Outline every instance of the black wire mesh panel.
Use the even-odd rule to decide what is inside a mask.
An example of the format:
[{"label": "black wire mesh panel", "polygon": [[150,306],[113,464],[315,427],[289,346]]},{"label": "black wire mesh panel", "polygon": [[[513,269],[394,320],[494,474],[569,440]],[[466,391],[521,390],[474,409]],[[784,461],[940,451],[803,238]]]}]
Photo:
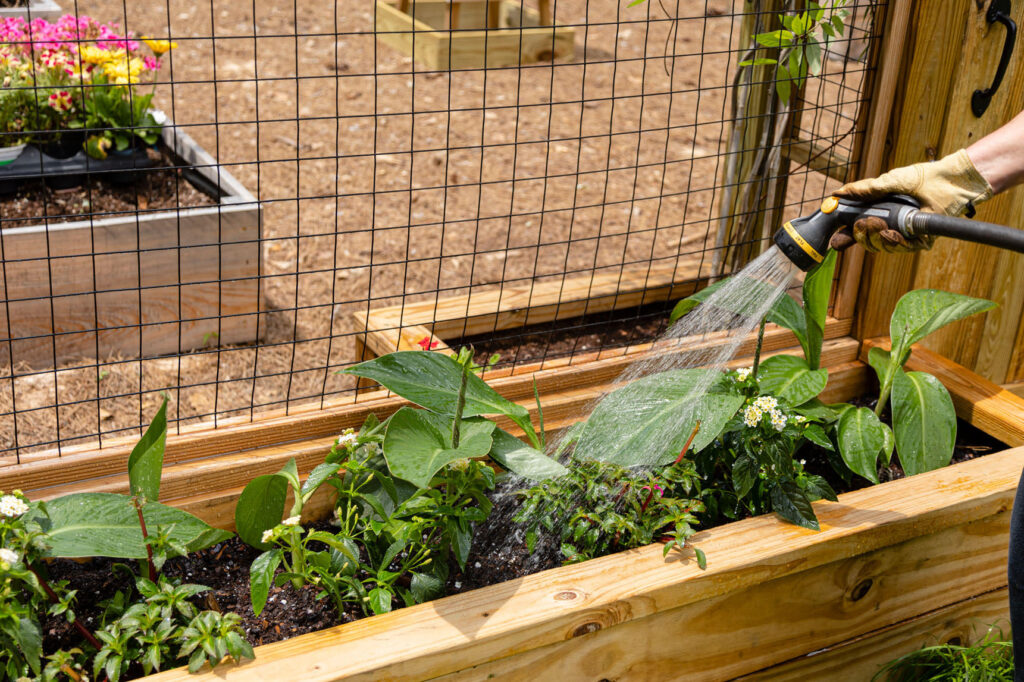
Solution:
[{"label": "black wire mesh panel", "polygon": [[[764,147],[777,151],[772,179],[785,181],[778,201],[786,215],[807,211],[845,175],[856,151],[879,5],[868,0],[847,3],[846,30],[822,54],[822,76],[809,78],[784,106],[790,117],[782,138],[737,146],[730,131],[760,114],[737,113],[735,80],[750,46],[743,20],[756,14],[766,25],[797,3],[655,0],[630,8],[625,0],[490,1],[361,0],[357,2],[177,0],[64,0],[64,13],[28,27],[8,20],[0,37],[0,69],[30,63],[3,91],[32,93],[20,118],[3,108],[2,149],[30,141],[18,160],[0,168],[4,317],[0,322],[0,454],[8,463],[96,445],[139,430],[166,392],[176,429],[358,398],[356,382],[335,372],[370,354],[420,347],[440,352],[468,341],[484,356],[499,352],[498,370],[557,359],[573,362],[648,339],[663,330],[671,303],[722,270],[719,211],[724,189],[742,188],[748,179],[728,176],[726,161]],[[101,116],[98,101],[125,102],[130,111]]]}]

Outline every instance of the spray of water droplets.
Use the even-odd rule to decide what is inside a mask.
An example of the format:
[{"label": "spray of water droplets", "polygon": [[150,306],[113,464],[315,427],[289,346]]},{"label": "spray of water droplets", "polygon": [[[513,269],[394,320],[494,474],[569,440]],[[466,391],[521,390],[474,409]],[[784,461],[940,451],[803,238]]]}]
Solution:
[{"label": "spray of water droplets", "polygon": [[[714,370],[695,383],[681,402],[693,407],[732,360],[743,343],[749,340],[776,300],[784,294],[796,275],[795,267],[776,247],[772,247],[720,286],[700,305],[676,323],[655,343],[651,352],[646,353],[624,371],[610,390],[616,390],[644,377],[672,370],[701,367]],[[499,557],[522,561],[522,557],[515,549],[522,546],[525,534],[511,519],[517,507],[512,501],[516,492],[530,486],[530,482],[518,477],[513,477],[502,484],[496,496],[496,506],[487,526],[508,530],[503,538],[488,538],[486,552],[497,552]],[[664,445],[693,421],[693,411],[685,408],[671,411],[671,417],[658,424],[653,437],[639,447],[634,459],[639,465],[651,465],[664,454]],[[623,415],[621,430],[613,430],[606,445],[611,449],[633,438],[635,432],[627,426],[631,421]],[[655,395],[646,398],[639,394],[631,405],[634,410],[648,410],[654,405],[642,401],[665,400]],[[530,571],[530,562],[539,563],[545,559],[538,554],[520,565],[520,570]],[[600,402],[598,398],[579,415],[581,420],[586,419]],[[553,441],[548,448],[549,454],[556,451],[559,444]]]}]

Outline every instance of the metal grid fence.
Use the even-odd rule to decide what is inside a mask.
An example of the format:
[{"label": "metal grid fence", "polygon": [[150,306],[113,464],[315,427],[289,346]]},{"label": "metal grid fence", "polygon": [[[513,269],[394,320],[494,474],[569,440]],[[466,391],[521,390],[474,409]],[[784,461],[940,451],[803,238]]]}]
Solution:
[{"label": "metal grid fence", "polygon": [[[63,88],[84,123],[84,138],[115,138],[112,125],[87,117],[102,92],[117,92],[158,112],[159,141],[111,145],[102,161],[81,152],[83,167],[63,166],[35,151],[29,175],[0,171],[0,241],[3,269],[0,375],[0,458],[9,463],[101,444],[138,431],[167,393],[172,428],[358,398],[356,382],[335,372],[360,359],[399,348],[432,348],[439,353],[468,341],[485,357],[500,355],[490,372],[587,358],[648,340],[663,330],[672,302],[730,267],[720,254],[742,241],[761,245],[773,219],[761,205],[757,232],[720,238],[734,198],[751,182],[728,163],[765,149],[777,159],[769,175],[778,209],[790,217],[810,209],[849,172],[862,133],[872,51],[885,5],[871,0],[850,1],[844,34],[824,51],[822,76],[809,78],[765,140],[737,142],[736,129],[762,115],[748,98],[774,92],[773,83],[753,79],[738,63],[753,53],[744,21],[777,22],[776,5],[793,15],[797,2],[654,0],[633,7],[623,0],[553,0],[541,3],[428,0],[355,2],[172,0],[63,0],[76,25],[106,25],[110,35],[167,39],[178,45],[161,56],[138,43],[138,55],[161,59],[130,88],[91,69]],[[55,89],[33,81],[30,88],[46,114],[0,129],[5,146],[28,136],[37,150],[78,135],[49,103]],[[102,40],[95,27],[67,39],[76,69]],[[35,62],[50,48],[33,34],[21,41],[6,37],[8,50],[27,46]],[[153,132],[154,121],[135,119],[128,129]]]}]

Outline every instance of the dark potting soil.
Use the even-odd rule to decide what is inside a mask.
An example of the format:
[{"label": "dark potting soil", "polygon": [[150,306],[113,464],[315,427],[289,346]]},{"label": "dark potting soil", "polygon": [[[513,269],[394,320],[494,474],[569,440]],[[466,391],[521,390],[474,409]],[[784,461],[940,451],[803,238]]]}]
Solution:
[{"label": "dark potting soil", "polygon": [[176,158],[165,149],[147,149],[156,166],[152,169],[141,169],[134,171],[138,180],[130,183],[117,183],[104,179],[102,174],[90,175],[81,185],[65,189],[55,189],[47,185],[45,180],[25,181],[16,192],[0,197],[0,225],[3,229],[41,224],[45,216],[50,224],[87,219],[91,216],[98,220],[126,213],[214,205],[217,200],[190,184]]},{"label": "dark potting soil", "polygon": [[638,307],[590,314],[574,318],[558,320],[524,327],[459,338],[445,341],[452,349],[472,345],[476,363],[483,365],[495,352],[501,357],[495,367],[569,356],[604,349],[617,348],[653,341],[665,332],[674,302],[660,302]]}]

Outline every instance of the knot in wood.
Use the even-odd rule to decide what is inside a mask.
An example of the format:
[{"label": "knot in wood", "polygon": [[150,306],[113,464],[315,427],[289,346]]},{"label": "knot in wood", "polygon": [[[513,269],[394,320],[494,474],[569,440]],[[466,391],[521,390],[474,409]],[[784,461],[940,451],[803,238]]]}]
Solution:
[{"label": "knot in wood", "polygon": [[598,622],[588,622],[577,627],[572,633],[572,637],[576,637],[588,634],[602,629],[602,624]]},{"label": "knot in wood", "polygon": [[565,590],[567,591],[562,591],[555,594],[554,599],[557,600],[563,601],[576,599],[579,595],[575,592],[570,590]]},{"label": "knot in wood", "polygon": [[873,581],[871,578],[867,578],[857,583],[852,589],[850,593],[850,600],[854,602],[859,601],[867,595],[873,585]]}]

